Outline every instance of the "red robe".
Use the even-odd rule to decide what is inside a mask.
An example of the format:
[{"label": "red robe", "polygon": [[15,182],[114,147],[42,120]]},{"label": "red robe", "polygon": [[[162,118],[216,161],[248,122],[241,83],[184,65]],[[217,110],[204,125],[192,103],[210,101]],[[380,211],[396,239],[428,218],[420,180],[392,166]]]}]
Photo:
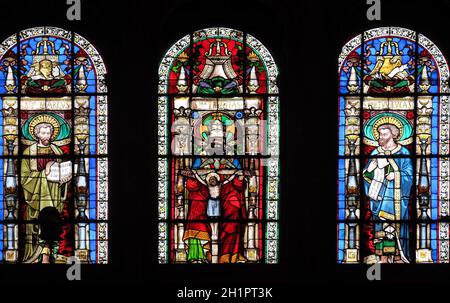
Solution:
[{"label": "red robe", "polygon": [[[25,89],[25,93],[28,94],[40,94],[44,93],[55,94],[63,94],[67,93],[67,89],[66,86],[67,80],[63,83],[58,83],[60,82],[64,79],[37,79],[33,80],[31,78],[30,82],[31,80],[37,86],[27,85],[26,86],[27,82],[26,82],[22,84],[26,85]],[[45,86],[49,87],[48,88],[45,92],[43,88]],[[65,78],[64,78],[65,81],[67,79]]]},{"label": "red robe", "polygon": [[211,228],[208,222],[206,222],[207,218],[206,213],[207,201],[209,194],[207,187],[202,184],[197,180],[192,178],[188,178],[186,186],[189,192],[189,202],[188,221],[185,232],[183,237],[183,241],[187,242],[191,238],[202,240],[208,242],[203,246],[206,251],[210,250],[210,240]]},{"label": "red robe", "polygon": [[[234,178],[232,181],[222,186],[220,194],[221,214],[219,229],[219,263],[232,263],[245,260],[242,253],[243,249],[243,238],[244,226],[243,222],[238,221],[247,219],[244,198],[245,181]],[[189,199],[190,203],[188,215],[188,221],[183,239],[184,242],[191,238],[207,241],[207,243],[203,246],[206,251],[210,249],[210,241],[211,229],[206,212],[209,193],[207,186],[202,184],[197,180],[190,177],[187,181],[187,188],[189,191]]]},{"label": "red robe", "polygon": [[247,214],[244,197],[245,181],[235,177],[232,181],[224,185],[221,190],[220,197],[222,212],[221,222],[219,226],[219,263],[235,263],[239,261],[245,261],[243,254],[243,236],[245,228],[245,224],[243,220],[247,219]]}]

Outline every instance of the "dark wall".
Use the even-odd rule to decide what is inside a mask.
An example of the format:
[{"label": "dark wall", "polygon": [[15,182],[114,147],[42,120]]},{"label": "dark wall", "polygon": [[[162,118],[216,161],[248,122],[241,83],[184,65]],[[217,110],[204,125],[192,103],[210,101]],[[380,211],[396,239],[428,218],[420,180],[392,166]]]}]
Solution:
[{"label": "dark wall", "polygon": [[[192,284],[220,286],[278,286],[278,295],[283,290],[295,290],[293,286],[303,281],[318,282],[365,282],[365,266],[336,266],[336,242],[337,58],[343,45],[362,30],[383,25],[401,26],[421,32],[437,44],[445,55],[450,54],[450,43],[446,30],[450,3],[446,1],[433,1],[433,9],[425,9],[422,1],[382,1],[382,21],[366,21],[366,0],[336,1],[332,2],[311,0],[305,1],[270,0],[236,1],[102,1],[82,0],[82,20],[69,22],[66,18],[66,3],[56,1],[11,1],[1,4],[0,41],[19,30],[34,26],[53,25],[77,32],[94,44],[104,59],[108,72],[110,127],[110,264],[105,266],[82,266],[82,283],[145,283],[156,289],[163,286],[174,291],[177,287]],[[279,85],[281,94],[281,214],[280,265],[209,266],[159,266],[157,262],[156,195],[157,157],[156,153],[157,73],[159,62],[166,50],[182,36],[192,31],[211,26],[225,26],[249,32],[263,42],[272,53],[280,69]],[[66,282],[64,266],[0,265],[0,279],[8,282],[45,281]],[[405,280],[448,280],[450,267],[442,265],[382,267],[382,281]]]}]

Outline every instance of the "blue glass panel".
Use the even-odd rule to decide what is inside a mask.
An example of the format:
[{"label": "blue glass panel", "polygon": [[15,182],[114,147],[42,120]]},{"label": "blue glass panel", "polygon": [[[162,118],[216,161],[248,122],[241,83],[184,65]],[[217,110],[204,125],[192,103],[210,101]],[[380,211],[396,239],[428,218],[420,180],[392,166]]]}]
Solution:
[{"label": "blue glass panel", "polygon": [[338,226],[338,254],[337,259],[338,257],[338,263],[342,263],[344,259],[345,240],[345,223],[339,223]]},{"label": "blue glass panel", "polygon": [[[354,93],[358,93],[358,92],[354,87],[352,91],[348,89],[353,87],[348,84],[355,86],[355,83],[357,88],[361,88],[361,77],[362,73],[360,60],[361,58],[361,48],[357,47],[356,49],[349,53],[349,54],[343,63],[340,71],[339,72],[339,93],[344,94]],[[354,84],[353,81],[349,83],[349,81],[353,74]]]},{"label": "blue glass panel", "polygon": [[338,219],[340,220],[344,220],[345,218],[345,160],[343,159],[339,159],[338,170]]},{"label": "blue glass panel", "polygon": [[4,205],[4,190],[3,186],[4,182],[4,173],[3,175],[4,167],[4,160],[2,159],[0,159],[0,172],[2,172],[0,179],[1,184],[0,187],[0,221],[4,219],[5,214]]},{"label": "blue glass panel", "polygon": [[345,107],[345,101],[344,97],[340,97],[339,100],[339,114],[338,119],[339,143],[339,155],[344,155],[345,153],[345,111],[344,113]]},{"label": "blue glass panel", "polygon": [[[70,74],[70,46],[71,42],[60,38],[51,37],[37,37],[21,41],[21,50],[27,52],[21,54],[22,61],[23,63],[22,67],[25,69],[23,73],[28,74],[34,62],[38,62],[43,59],[47,59],[52,61],[54,63],[53,67],[58,67],[65,74]],[[44,49],[45,43],[43,43],[44,38],[48,41],[46,49],[47,50],[47,54],[44,53]]]},{"label": "blue glass panel", "polygon": [[[0,181],[1,182],[0,187],[0,220],[3,220],[4,216],[4,205],[3,200],[4,202],[3,196],[3,192],[4,176],[3,172],[4,170],[3,163],[3,159],[0,159],[0,170],[1,174]],[[0,155],[3,155],[3,111],[0,110]],[[0,98],[0,109],[3,108],[3,100],[4,99]]]},{"label": "blue glass panel", "polygon": [[96,101],[96,97],[91,95],[89,103],[89,106],[91,110],[89,116],[89,146],[88,150],[91,155],[95,155],[97,152],[96,144],[97,142],[97,125],[96,120],[97,122]]},{"label": "blue glass panel", "polygon": [[[74,56],[75,78],[75,92],[81,92],[94,93],[98,90],[96,88],[97,86],[97,79],[94,67],[92,61],[87,54],[76,45],[75,44],[74,49],[75,58]],[[82,86],[77,86],[79,80],[83,75],[84,73],[84,79],[86,87],[82,88]]]},{"label": "blue glass panel", "polygon": [[49,36],[47,37],[37,37],[24,40],[20,42],[21,53],[23,90],[27,93],[35,94],[46,93],[66,93],[70,92],[71,67],[71,41]]},{"label": "blue glass panel", "polygon": [[2,224],[0,224],[0,264],[3,259],[3,239],[4,225]]},{"label": "blue glass panel", "polygon": [[438,154],[439,148],[439,119],[440,121],[439,112],[439,97],[435,96],[432,99],[432,106],[433,110],[431,120],[431,124],[432,128],[431,130],[432,134],[431,141],[431,153],[434,154]]},{"label": "blue glass panel", "polygon": [[437,247],[438,243],[437,238],[437,225],[436,223],[432,223],[431,225],[430,223],[431,233],[431,244],[432,258],[434,262],[436,262],[438,258],[437,257]]},{"label": "blue glass panel", "polygon": [[[13,93],[17,93],[18,83],[18,62],[17,49],[16,45],[6,51],[0,61],[0,94]],[[8,73],[10,78],[7,84],[8,77]],[[8,87],[6,86],[8,83]]]},{"label": "blue glass panel", "polygon": [[97,232],[96,223],[90,223],[89,226],[89,236],[90,254],[91,262],[96,263],[97,258],[96,257],[97,249],[96,244],[97,246]]},{"label": "blue glass panel", "polygon": [[97,217],[96,211],[97,207],[97,196],[96,198],[97,190],[97,180],[96,165],[97,159],[95,158],[90,158],[89,161],[89,214],[89,218],[92,219],[96,219]]},{"label": "blue glass panel", "polygon": [[[418,63],[417,78],[416,82],[418,85],[418,93],[439,93],[439,80],[438,69],[436,63],[434,59],[429,52],[419,45],[418,48]],[[420,86],[421,82],[424,83],[428,82],[429,86]],[[426,70],[426,75],[424,72],[424,67]],[[428,80],[423,78],[428,76]]]},{"label": "blue glass panel", "polygon": [[[0,110],[0,155],[3,155],[4,142],[3,133],[3,112],[4,111]],[[0,98],[0,109],[3,109],[3,98]],[[0,170],[0,171],[4,171],[2,170]]]}]

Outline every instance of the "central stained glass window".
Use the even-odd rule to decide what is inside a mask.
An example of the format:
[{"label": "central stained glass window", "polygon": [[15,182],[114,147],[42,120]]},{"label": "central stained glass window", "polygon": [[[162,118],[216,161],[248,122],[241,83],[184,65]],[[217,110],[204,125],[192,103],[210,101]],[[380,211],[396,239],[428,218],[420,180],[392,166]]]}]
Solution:
[{"label": "central stained glass window", "polygon": [[170,48],[162,60],[159,70],[158,128],[159,214],[159,263],[278,263],[278,252],[279,216],[278,212],[279,186],[279,97],[276,83],[278,71],[271,55],[261,42],[248,33],[226,28],[217,27],[200,30],[183,37]]}]

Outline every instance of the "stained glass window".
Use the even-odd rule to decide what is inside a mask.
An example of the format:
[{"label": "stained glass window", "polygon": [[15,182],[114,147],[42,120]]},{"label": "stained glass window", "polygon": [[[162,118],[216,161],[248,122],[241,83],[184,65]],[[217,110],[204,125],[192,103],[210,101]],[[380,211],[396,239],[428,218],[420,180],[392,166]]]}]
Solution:
[{"label": "stained glass window", "polygon": [[53,27],[35,27],[15,33],[0,44],[0,192],[0,263],[66,263],[68,257],[77,256],[82,263],[108,263],[108,169],[107,146],[107,89],[105,83],[106,69],[98,52],[86,39],[76,33]]},{"label": "stained glass window", "polygon": [[169,49],[163,58],[159,69],[158,102],[158,161],[159,259],[159,263],[278,263],[278,201],[279,171],[278,151],[279,133],[279,100],[276,82],[278,71],[271,55],[261,42],[250,34],[231,29],[218,27],[200,30],[184,36]]},{"label": "stained glass window", "polygon": [[382,27],[366,31],[350,40],[343,48],[339,58],[339,116],[338,185],[337,262],[342,263],[449,263],[449,258],[449,133],[449,74],[447,62],[438,47],[425,36],[412,30],[396,27]]}]

